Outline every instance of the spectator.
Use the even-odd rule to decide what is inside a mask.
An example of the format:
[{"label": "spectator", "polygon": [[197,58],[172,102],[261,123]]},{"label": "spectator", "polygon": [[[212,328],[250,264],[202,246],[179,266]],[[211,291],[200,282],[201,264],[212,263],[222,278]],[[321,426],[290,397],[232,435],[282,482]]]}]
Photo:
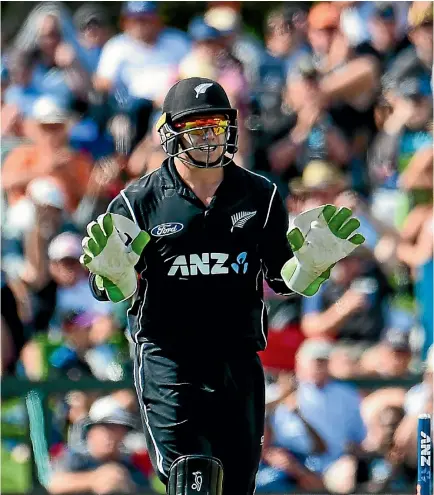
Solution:
[{"label": "spectator", "polygon": [[26,134],[23,116],[30,113],[33,103],[40,93],[31,83],[32,58],[30,54],[19,50],[15,50],[7,56],[4,56],[2,60],[2,98],[1,111],[2,115],[1,124],[1,135],[2,139],[1,156],[2,165],[8,153],[16,147],[23,143]]},{"label": "spectator", "polygon": [[56,310],[61,313],[65,313],[69,311],[78,311],[82,310],[95,312],[100,315],[107,315],[110,311],[110,304],[106,305],[89,297],[90,293],[90,289],[87,282],[87,274],[79,262],[79,257],[82,255],[81,236],[66,232],[54,238],[50,243],[48,247],[49,269],[50,274],[53,279],[58,285],[56,304]]},{"label": "spectator", "polygon": [[433,15],[432,2],[413,2],[408,14],[409,36],[413,46],[408,48],[399,55],[396,59],[389,71],[384,74],[383,78],[383,82],[385,89],[391,91],[392,95],[396,87],[403,81],[410,78],[415,78],[424,83],[430,83],[432,78],[433,48]]},{"label": "spectator", "polygon": [[338,263],[333,271],[330,279],[316,296],[304,299],[302,309],[303,314],[301,322],[303,332],[308,337],[319,337],[368,345],[378,342],[385,325],[385,303],[392,290],[376,262],[364,259],[363,254],[360,252]]},{"label": "spectator", "polygon": [[302,55],[308,54],[309,50],[304,40],[297,29],[297,24],[301,16],[305,16],[304,12],[297,8],[287,6],[272,11],[268,14],[265,26],[265,38],[268,55],[265,59],[267,63],[270,55],[275,63],[281,61],[283,72],[285,76],[294,68],[296,68],[298,59]]},{"label": "spectator", "polygon": [[405,398],[404,407],[406,414],[416,417],[420,414],[432,414],[433,377],[434,361],[434,348],[432,345],[428,351],[427,357],[424,363],[424,374],[422,383],[411,388],[407,393]]},{"label": "spectator", "polygon": [[8,56],[8,67],[10,83],[4,94],[4,99],[5,105],[17,107],[21,117],[31,117],[34,104],[42,94],[41,90],[32,83],[32,74],[35,64],[34,56],[29,52],[19,51],[17,50]]},{"label": "spectator", "polygon": [[189,33],[193,41],[192,51],[182,60],[179,69],[181,78],[198,76],[202,75],[217,80],[225,89],[233,106],[237,108],[240,114],[239,118],[243,119],[246,113],[247,95],[247,84],[244,75],[242,65],[227,49],[223,42],[223,37],[220,31],[206,24],[205,20],[201,17],[195,17],[189,25]]},{"label": "spectator", "polygon": [[128,413],[121,409],[115,410],[107,414],[92,407],[89,413],[89,421],[87,425],[87,450],[85,454],[71,451],[59,462],[47,488],[51,494],[56,494],[89,492],[97,494],[118,492],[125,493],[135,493],[146,485],[146,481],[142,473],[134,466],[129,458],[122,455],[120,447],[127,432],[135,427],[135,422]]},{"label": "spectator", "polygon": [[326,2],[322,2],[313,7],[309,13],[308,20],[308,36],[312,47],[315,64],[321,73],[320,88],[322,100],[326,102],[335,124],[349,141],[351,157],[350,168],[354,186],[360,192],[367,193],[367,178],[364,168],[364,161],[367,149],[376,131],[374,120],[374,106],[376,94],[380,81],[380,57],[376,50],[366,43],[352,46],[348,37],[340,27],[340,12],[338,4]]},{"label": "spectator", "polygon": [[[328,162],[320,160],[312,160],[305,165],[302,176],[294,179],[289,182],[289,190],[296,203],[298,202],[298,208],[302,207],[306,209],[317,207],[322,204],[333,203],[338,194],[342,193],[348,186],[348,180],[344,173]],[[294,216],[300,212],[294,211]]]},{"label": "spectator", "polygon": [[233,2],[229,5],[219,5],[211,2],[209,7],[205,13],[205,22],[210,26],[218,30],[222,36],[223,47],[233,58],[241,62],[245,76],[249,85],[254,86],[257,79],[258,69],[263,52],[263,45],[242,27],[242,19],[238,8],[235,6],[236,2]]},{"label": "spectator", "polygon": [[326,447],[323,441],[309,423],[305,420],[297,406],[295,377],[286,373],[280,373],[276,384],[279,389],[279,398],[267,405],[268,413],[266,421],[264,446],[263,451],[263,462],[260,467],[257,479],[257,492],[282,492],[298,487],[308,490],[316,490],[324,488],[321,477],[308,470],[305,465],[308,456],[312,454],[321,454],[325,452]]},{"label": "spectator", "polygon": [[[68,407],[68,418],[70,425],[68,432],[68,448],[73,451],[78,452],[86,452],[86,433],[90,415],[106,416],[116,412],[121,409],[131,414],[131,420],[136,412],[136,407],[130,407],[130,402],[137,406],[135,398],[132,391],[128,390],[120,390],[110,395],[99,398],[97,393],[86,393],[75,391],[70,393],[65,397],[65,401]],[[142,434],[131,430],[127,435],[121,447],[124,452],[128,452],[127,444],[130,438]],[[122,399],[127,398],[127,400]]]},{"label": "spectator", "polygon": [[86,437],[84,428],[88,421],[88,416],[91,405],[97,400],[97,394],[93,393],[88,393],[77,391],[71,391],[66,395],[63,403],[64,407],[62,412],[66,416],[61,415],[60,419],[63,429],[67,428],[66,446],[62,441],[61,455],[66,454],[66,448],[75,451],[86,452]]},{"label": "spectator", "polygon": [[361,462],[367,466],[369,480],[361,488],[366,490],[370,493],[382,493],[387,490],[392,492],[403,490],[413,482],[416,474],[415,468],[407,463],[401,458],[395,454],[394,434],[404,416],[404,411],[401,407],[393,406],[387,406],[379,412],[373,426],[372,436],[375,440],[375,444],[371,446],[365,454],[361,453]]},{"label": "spectator", "polygon": [[79,54],[76,50],[78,44],[73,33],[69,37],[64,34],[67,23],[67,14],[62,8],[55,7],[51,4],[40,4],[29,16],[21,34],[17,39],[15,45],[31,52],[36,64],[32,74],[32,84],[44,95],[55,99],[60,105],[70,106],[76,98],[86,101],[90,87],[90,78],[80,59]]},{"label": "spectator", "polygon": [[101,323],[99,315],[80,311],[72,311],[60,316],[60,335],[55,339],[41,335],[28,345],[27,352],[23,362],[27,375],[33,379],[54,379],[62,376],[76,380],[84,376],[93,376],[101,380],[119,380],[122,376],[122,354],[119,349],[108,341],[110,334],[105,334],[105,340],[102,340],[98,327]]},{"label": "spectator", "polygon": [[164,27],[161,19],[157,12],[157,3],[149,1],[123,3],[121,20],[123,33],[114,37],[104,46],[99,63],[95,79],[95,86],[98,91],[111,92],[125,88],[128,96],[137,100],[134,106],[144,99],[159,102],[173,79],[178,63],[187,52],[189,48],[186,36],[179,31],[171,28]]},{"label": "spectator", "polygon": [[337,342],[330,355],[329,364],[329,369],[330,375],[337,379],[346,380],[353,379],[361,376],[361,369],[360,360],[366,350],[366,345],[344,342],[343,343]]},{"label": "spectator", "polygon": [[106,10],[96,3],[86,3],[77,9],[73,18],[75,26],[79,33],[79,42],[89,60],[91,74],[96,71],[101,53],[104,45],[110,39],[111,35],[110,25]]},{"label": "spectator", "polygon": [[369,198],[364,198],[351,190],[347,189],[334,198],[333,202],[336,206],[349,208],[356,212],[357,216],[361,223],[360,230],[365,237],[366,241],[363,248],[370,253],[381,266],[384,273],[391,277],[397,271],[399,264],[396,255],[396,248],[399,237],[399,233],[397,229],[382,221],[377,218],[369,202]]},{"label": "spectator", "polygon": [[370,42],[365,42],[369,45],[379,54],[382,66],[382,71],[387,70],[399,55],[404,50],[410,46],[410,42],[407,36],[399,33],[398,24],[398,13],[395,7],[396,4],[384,2],[376,2],[369,23],[369,29],[371,37]]},{"label": "spectator", "polygon": [[62,376],[76,380],[85,376],[92,376],[92,371],[86,359],[86,353],[90,350],[92,343],[90,337],[90,332],[92,325],[93,316],[85,313],[71,313],[64,315],[60,324],[61,328],[61,339],[54,349],[51,349],[39,340],[33,341],[29,343],[23,356],[23,363],[27,376],[31,379],[52,379]]},{"label": "spectator", "polygon": [[71,151],[68,146],[67,126],[69,117],[68,113],[53,100],[43,97],[36,101],[33,110],[33,117],[35,121],[34,144],[24,145],[18,147],[9,154],[2,168],[2,181],[9,205],[13,206],[24,197],[26,188],[30,181],[37,177],[50,176],[57,180],[65,195],[67,211],[71,212],[75,210],[85,191],[89,180],[92,164],[88,157],[78,152]]},{"label": "spectator", "polygon": [[393,256],[396,249],[396,244],[399,234],[397,230],[388,226],[373,217],[368,204],[350,188],[350,183],[348,176],[331,164],[320,160],[314,160],[306,165],[301,178],[294,178],[289,184],[290,196],[287,201],[291,218],[307,209],[317,207],[323,204],[332,203],[339,207],[346,207],[355,211],[361,223],[360,230],[367,239],[362,250],[373,256],[381,265],[382,269],[389,274],[396,266],[396,257]]},{"label": "spectator", "polygon": [[[75,149],[89,152],[95,161],[114,152],[113,139],[107,128],[107,123],[112,116],[112,110],[103,95],[94,90],[90,81],[87,96],[83,101],[75,101],[74,109],[80,114],[81,119],[70,128],[70,138],[71,146]],[[104,45],[110,38],[112,34],[106,8],[97,4],[87,3],[77,9],[73,19],[77,34],[77,40],[75,50],[86,63],[87,72],[90,78],[96,71]]]},{"label": "spectator", "polygon": [[308,20],[308,36],[313,52],[315,64],[321,73],[325,76],[321,83],[321,88],[327,98],[333,101],[343,100],[356,107],[358,99],[362,108],[366,105],[366,93],[370,93],[375,87],[378,68],[376,62],[378,54],[372,51],[366,51],[364,45],[351,47],[348,40],[343,32],[339,30],[340,12],[339,7],[333,3],[327,2],[323,2],[313,7],[309,13]]},{"label": "spectator", "polygon": [[360,367],[361,374],[394,378],[406,378],[409,374],[409,367],[412,357],[412,351],[409,341],[409,334],[401,329],[397,328],[389,328],[385,333],[384,337],[378,345],[372,347],[365,352],[361,359]]},{"label": "spectator", "polygon": [[269,134],[277,131],[285,118],[282,114],[281,107],[283,102],[282,98],[289,70],[296,66],[301,56],[308,53],[308,48],[303,42],[303,38],[299,31],[300,18],[306,15],[299,9],[294,9],[288,7],[270,11],[268,15],[264,27],[265,34],[266,52],[262,57],[253,91],[252,113],[249,118],[246,125],[253,133],[253,144],[254,150],[261,145],[261,141]]},{"label": "spectator", "polygon": [[[280,176],[283,180],[300,174],[309,160],[327,160],[338,165],[345,165],[349,159],[349,151],[348,142],[335,125],[328,111],[324,108],[321,91],[319,85],[320,77],[318,72],[313,66],[310,58],[302,58],[299,63],[298,72],[289,76],[285,98],[285,103],[292,112],[282,123],[281,127],[268,137],[271,142],[268,146],[267,161],[271,170],[275,176]],[[257,162],[259,166],[264,167],[259,165],[263,159],[261,155],[257,155]]]},{"label": "spectator", "polygon": [[[77,231],[64,210],[65,204],[65,196],[57,183],[52,178],[36,178],[31,181],[26,190],[26,197],[20,201],[16,208],[8,208],[3,234],[7,243],[4,249],[4,259],[8,264],[7,272],[12,277],[19,276],[24,280],[30,281],[35,276],[31,268],[27,266],[24,259],[25,243],[34,241],[27,236],[36,223],[40,221],[44,236],[52,236],[63,231]],[[20,267],[10,267],[19,263]]]},{"label": "spectator", "polygon": [[80,231],[84,231],[88,223],[101,214],[105,212],[110,202],[124,187],[126,181],[129,177],[130,169],[125,161],[127,157],[119,153],[113,153],[112,155],[102,158],[95,163],[90,179],[85,192],[76,210],[73,215],[74,222]]},{"label": "spectator", "polygon": [[357,482],[357,463],[355,457],[347,454],[351,446],[360,445],[366,434],[366,430],[360,414],[360,399],[357,393],[351,386],[331,380],[328,371],[328,361],[332,346],[324,341],[306,340],[297,352],[296,373],[299,383],[297,394],[297,403],[301,414],[323,440],[326,446],[326,450],[323,454],[311,455],[306,462],[307,467],[316,473],[321,474],[326,489],[335,493],[351,493]]},{"label": "spectator", "polygon": [[[371,151],[370,168],[377,187],[374,192],[373,203],[373,208],[379,218],[389,221],[393,220],[396,226],[401,226],[405,217],[408,213],[408,205],[407,195],[396,193],[399,175],[405,171],[415,153],[432,148],[432,135],[426,128],[431,117],[432,109],[432,94],[430,86],[414,78],[401,82],[396,90],[396,94],[392,105],[393,111],[384,124],[383,130],[376,138]],[[415,193],[410,193],[410,198],[417,202],[427,201],[426,193],[421,197],[420,192],[418,198],[414,197]],[[383,208],[389,204],[389,209]]]},{"label": "spectator", "polygon": [[417,423],[419,414],[433,414],[433,378],[434,356],[433,346],[431,346],[428,352],[427,358],[425,362],[425,368],[422,383],[411,388],[406,394],[404,404],[405,416],[396,430],[394,436],[395,454],[399,459],[404,459],[413,466],[417,466]]},{"label": "spectator", "polygon": [[[123,33],[115,36],[105,44],[100,57],[96,73],[93,79],[95,90],[109,95],[108,102],[111,115],[124,115],[128,123],[126,127],[127,131],[122,133],[130,139],[131,143],[129,151],[147,135],[154,102],[157,108],[161,103],[167,89],[176,78],[178,63],[189,50],[189,44],[184,33],[172,28],[165,27],[157,11],[157,3],[150,1],[123,2],[121,14],[121,24]],[[115,141],[120,139],[115,133]]]},{"label": "spectator", "polygon": [[367,428],[367,434],[363,444],[363,448],[368,451],[376,448],[377,442],[377,438],[375,435],[376,430],[375,429],[381,411],[389,407],[395,407],[402,408],[404,405],[406,390],[402,387],[389,387],[383,386],[372,391],[367,395],[364,398],[361,405],[361,412],[363,420]]},{"label": "spectator", "polygon": [[217,68],[215,65],[215,60],[219,55],[221,51],[221,46],[219,42],[221,35],[218,30],[206,24],[202,16],[197,16],[189,23],[188,32],[193,42],[192,49],[181,61],[179,68],[179,75],[180,79],[197,76],[210,78],[212,79],[217,77]]},{"label": "spectator", "polygon": [[55,237],[51,240],[54,230],[55,217],[49,211],[45,210],[42,222],[41,216],[37,216],[34,229],[30,232],[28,241],[26,245],[25,255],[28,266],[28,274],[25,280],[34,300],[34,314],[36,330],[46,329],[50,320],[54,317],[54,323],[59,324],[63,315],[70,312],[88,312],[101,316],[101,325],[108,336],[113,333],[113,322],[109,315],[111,311],[111,304],[106,305],[90,298],[90,289],[87,282],[87,274],[79,262],[79,258],[82,253],[81,236],[70,232],[65,232]]},{"label": "spectator", "polygon": [[423,330],[423,341],[422,358],[426,357],[428,349],[433,344],[433,318],[431,301],[433,296],[433,227],[434,223],[432,208],[432,203],[425,205],[420,205],[413,209],[408,216],[401,232],[401,240],[398,245],[397,254],[398,258],[410,268],[412,273],[415,285],[415,293],[418,313]]}]

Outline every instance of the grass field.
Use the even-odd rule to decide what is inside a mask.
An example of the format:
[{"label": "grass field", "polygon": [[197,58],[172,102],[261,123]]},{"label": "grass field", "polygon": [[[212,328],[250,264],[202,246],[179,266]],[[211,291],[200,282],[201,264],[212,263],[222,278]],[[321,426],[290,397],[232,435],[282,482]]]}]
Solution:
[{"label": "grass field", "polygon": [[1,482],[0,487],[1,493],[28,493],[31,486],[31,468],[30,461],[18,462],[12,458],[11,453],[2,446],[1,451]]}]

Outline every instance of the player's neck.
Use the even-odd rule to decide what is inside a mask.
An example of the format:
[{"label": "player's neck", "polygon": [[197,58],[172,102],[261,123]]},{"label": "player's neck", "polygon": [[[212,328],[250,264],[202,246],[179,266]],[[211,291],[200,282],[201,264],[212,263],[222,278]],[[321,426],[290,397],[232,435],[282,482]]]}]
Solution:
[{"label": "player's neck", "polygon": [[177,170],[182,179],[193,189],[199,188],[201,189],[217,187],[222,182],[224,175],[224,171],[222,167],[214,168],[203,168],[189,167],[175,158],[174,162]]}]

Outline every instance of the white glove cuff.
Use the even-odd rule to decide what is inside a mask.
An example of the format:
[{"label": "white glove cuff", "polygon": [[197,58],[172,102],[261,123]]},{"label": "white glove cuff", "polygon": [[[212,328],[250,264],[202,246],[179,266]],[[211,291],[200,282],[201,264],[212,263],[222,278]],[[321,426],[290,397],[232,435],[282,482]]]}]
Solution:
[{"label": "white glove cuff", "polygon": [[312,282],[318,278],[317,274],[304,270],[297,260],[298,259],[294,257],[286,262],[281,271],[282,278],[286,284],[291,290],[304,296],[306,295],[305,292]]}]

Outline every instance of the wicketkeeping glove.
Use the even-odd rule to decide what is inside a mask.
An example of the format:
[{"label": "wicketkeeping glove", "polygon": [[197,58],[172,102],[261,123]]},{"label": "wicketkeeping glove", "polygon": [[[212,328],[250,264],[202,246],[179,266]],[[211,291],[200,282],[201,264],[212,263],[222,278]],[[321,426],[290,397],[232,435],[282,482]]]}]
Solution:
[{"label": "wicketkeeping glove", "polygon": [[329,278],[331,269],[340,260],[344,258],[366,240],[360,233],[353,234],[360,225],[360,221],[352,217],[352,211],[345,207],[338,209],[332,205],[324,205],[319,207],[306,211],[297,216],[294,221],[294,228],[286,235],[294,253],[294,257],[285,264],[281,271],[282,278],[291,290],[305,296],[313,296],[319,289],[322,283]]},{"label": "wicketkeeping glove", "polygon": [[107,213],[98,217],[97,221],[92,222],[86,227],[89,237],[85,237],[82,242],[84,254],[80,259],[81,263],[92,273],[96,275],[95,281],[100,290],[105,290],[109,299],[113,302],[120,302],[126,300],[134,294],[137,288],[137,274],[134,268],[150,238],[149,234],[137,228],[137,233],[127,248],[114,225],[114,219],[111,213]]}]

